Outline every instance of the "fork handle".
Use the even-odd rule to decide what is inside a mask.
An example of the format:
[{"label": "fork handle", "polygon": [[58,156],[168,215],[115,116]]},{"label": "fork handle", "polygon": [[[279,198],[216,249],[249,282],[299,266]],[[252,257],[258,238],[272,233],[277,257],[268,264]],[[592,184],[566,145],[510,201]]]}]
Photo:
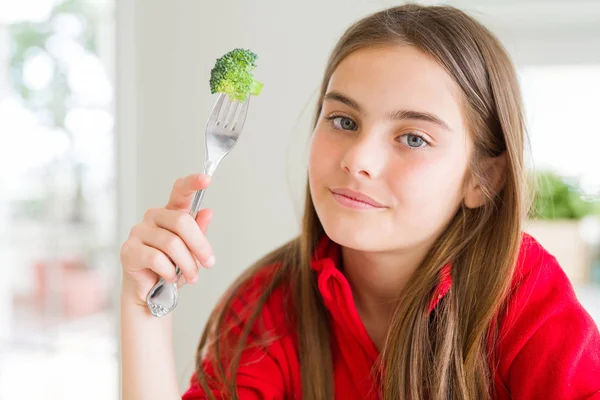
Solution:
[{"label": "fork handle", "polygon": [[[177,283],[170,283],[161,277],[159,280],[148,293],[146,301],[151,314],[157,317],[162,317],[174,310],[177,305],[178,299],[178,290]],[[189,214],[195,219],[199,210],[205,193],[205,188],[195,192]],[[214,172],[218,164],[213,162],[207,161],[204,166],[204,173],[211,176]],[[175,265],[178,282],[181,277],[182,273],[179,267]]]},{"label": "fork handle", "polygon": [[201,203],[203,199],[205,191],[205,189],[202,189],[197,191],[196,190],[189,213],[194,219],[195,219],[200,209]]}]

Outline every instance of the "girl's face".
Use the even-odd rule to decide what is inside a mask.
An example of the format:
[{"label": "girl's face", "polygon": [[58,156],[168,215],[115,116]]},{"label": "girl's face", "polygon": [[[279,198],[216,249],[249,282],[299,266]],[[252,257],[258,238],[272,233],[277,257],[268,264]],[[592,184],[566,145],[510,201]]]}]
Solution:
[{"label": "girl's face", "polygon": [[442,231],[456,212],[465,195],[464,180],[472,147],[462,113],[459,88],[441,66],[426,55],[413,47],[399,45],[370,47],[353,52],[340,63],[330,79],[320,115],[312,137],[309,165],[309,185],[316,212],[328,236],[341,245],[362,251],[388,251],[405,250],[430,244]]}]

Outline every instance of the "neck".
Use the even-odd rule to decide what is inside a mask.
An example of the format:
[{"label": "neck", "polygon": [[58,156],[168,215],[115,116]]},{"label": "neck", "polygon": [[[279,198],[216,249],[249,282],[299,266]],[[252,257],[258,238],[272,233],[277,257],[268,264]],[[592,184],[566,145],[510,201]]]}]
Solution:
[{"label": "neck", "polygon": [[380,349],[383,344],[391,319],[396,308],[398,300],[406,284],[425,256],[427,249],[412,250],[403,252],[368,252],[342,247],[342,258],[343,272],[350,284],[357,309],[365,327],[372,339]]}]

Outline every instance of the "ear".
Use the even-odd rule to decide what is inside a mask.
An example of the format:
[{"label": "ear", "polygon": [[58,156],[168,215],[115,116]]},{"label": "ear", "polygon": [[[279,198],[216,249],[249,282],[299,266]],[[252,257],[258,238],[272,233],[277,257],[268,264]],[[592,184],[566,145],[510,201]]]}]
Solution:
[{"label": "ear", "polygon": [[483,163],[483,176],[481,177],[487,184],[487,189],[481,186],[475,176],[471,176],[470,181],[467,186],[464,198],[464,203],[467,208],[477,208],[483,205],[492,197],[501,191],[504,186],[506,179],[506,166],[507,164],[506,151],[499,156],[487,158]]}]

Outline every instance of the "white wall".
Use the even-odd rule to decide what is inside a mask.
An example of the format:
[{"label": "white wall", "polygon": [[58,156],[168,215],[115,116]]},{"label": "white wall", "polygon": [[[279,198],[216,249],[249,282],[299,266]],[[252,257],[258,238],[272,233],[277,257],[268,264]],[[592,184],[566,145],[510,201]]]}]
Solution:
[{"label": "white wall", "polygon": [[[200,284],[182,289],[180,305],[175,313],[174,338],[176,362],[183,390],[193,369],[195,347],[208,314],[218,296],[236,276],[255,259],[294,235],[298,228],[295,210],[299,210],[304,181],[302,161],[306,153],[314,97],[327,56],[336,39],[351,22],[367,13],[399,2],[389,1],[331,0],[292,2],[277,0],[250,1],[244,0],[194,1],[118,0],[118,44],[117,77],[119,164],[119,239],[124,241],[132,224],[140,219],[146,208],[164,205],[174,180],[178,177],[201,171],[203,156],[203,129],[214,100],[208,89],[209,72],[216,58],[235,47],[251,47],[260,57],[256,77],[265,83],[262,95],[253,99],[241,142],[220,167],[206,196],[204,206],[213,208],[215,218],[208,235],[213,244],[217,259],[216,268],[202,273]],[[485,2],[463,1],[456,3],[477,12],[508,40],[507,46],[521,63],[599,62],[599,45],[598,7],[590,3],[565,5],[554,1],[554,8],[539,3],[507,2]],[[554,30],[547,28],[549,19],[560,24]],[[564,9],[575,9],[576,17],[564,13]]]}]

